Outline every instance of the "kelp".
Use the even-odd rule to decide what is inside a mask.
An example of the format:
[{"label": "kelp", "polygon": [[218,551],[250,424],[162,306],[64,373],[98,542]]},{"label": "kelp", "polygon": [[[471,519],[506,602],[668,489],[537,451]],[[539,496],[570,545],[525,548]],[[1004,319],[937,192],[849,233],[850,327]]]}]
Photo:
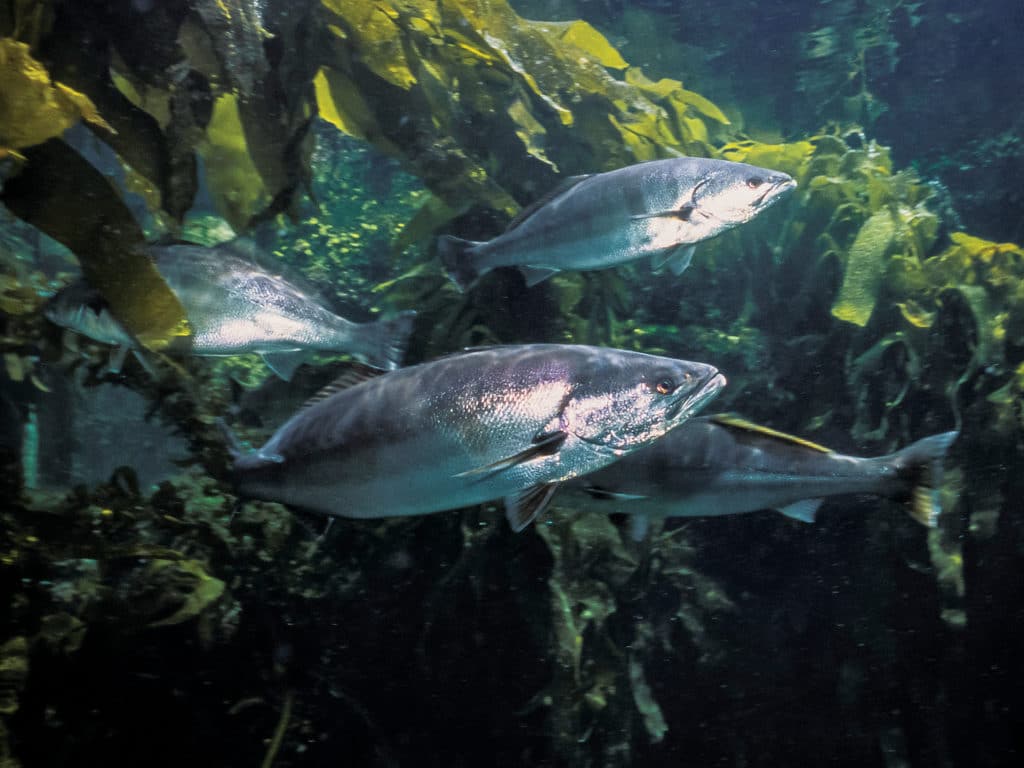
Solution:
[{"label": "kelp", "polygon": [[0,151],[16,150],[42,143],[51,138],[59,136],[68,128],[83,119],[109,132],[114,129],[106,122],[88,96],[52,79],[44,66],[31,55],[28,45],[10,38],[0,38]]},{"label": "kelp", "polygon": [[183,307],[145,254],[143,233],[108,181],[76,152],[57,138],[25,150],[26,162],[20,174],[5,183],[1,199],[10,210],[66,246],[76,255],[90,284],[103,295],[122,324],[147,348],[159,350],[191,334]]},{"label": "kelp", "polygon": [[[555,168],[563,174],[603,170],[641,160],[681,153],[711,155],[710,138],[727,119],[715,105],[672,80],[650,81],[637,69],[630,68],[606,38],[585,22],[533,22],[521,18],[502,0],[479,3],[456,0],[402,0],[365,5],[337,0],[323,0],[335,51],[324,59],[316,90],[321,115],[343,130],[370,141],[384,151],[398,154],[448,204],[458,208],[470,200],[506,212],[543,191],[536,183],[553,184]],[[401,100],[401,120],[395,121],[395,99]],[[551,147],[560,148],[558,162],[552,158]]]},{"label": "kelp", "polygon": [[270,199],[249,150],[240,116],[238,98],[232,94],[224,94],[215,102],[211,118],[199,150],[207,171],[207,178],[214,192],[214,202],[218,211],[231,225],[236,232],[245,231],[252,217],[267,206]]}]

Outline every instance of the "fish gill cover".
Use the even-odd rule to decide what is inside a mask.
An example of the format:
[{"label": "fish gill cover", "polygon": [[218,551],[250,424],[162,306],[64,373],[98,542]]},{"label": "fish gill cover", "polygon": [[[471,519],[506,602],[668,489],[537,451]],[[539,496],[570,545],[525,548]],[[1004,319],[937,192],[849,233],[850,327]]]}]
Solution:
[{"label": "fish gill cover", "polygon": [[[286,213],[310,234],[303,267],[321,276],[348,276],[353,267],[300,203],[314,176],[331,172],[311,163],[314,115],[397,159],[431,190],[393,242],[403,248],[443,227],[467,236],[489,235],[563,176],[680,154],[722,157],[786,171],[800,181],[794,200],[765,227],[723,235],[675,285],[637,270],[562,276],[532,290],[501,273],[460,297],[424,256],[405,273],[382,275],[375,295],[422,312],[416,356],[429,357],[468,343],[570,339],[712,360],[734,379],[722,406],[830,444],[835,435],[883,450],[947,426],[951,412],[964,429],[964,493],[927,539],[876,509],[823,535],[761,519],[668,530],[653,537],[648,558],[629,550],[608,518],[563,507],[536,534],[512,541],[487,510],[402,523],[353,523],[319,543],[277,504],[248,503],[232,518],[233,496],[222,483],[226,457],[210,426],[227,408],[221,380],[200,366],[188,391],[128,371],[123,381],[145,393],[191,441],[193,468],[149,493],[124,470],[99,487],[49,495],[23,488],[19,453],[5,454],[2,554],[6,638],[0,651],[5,743],[32,765],[61,753],[109,758],[108,743],[122,747],[121,760],[153,761],[155,753],[228,764],[358,756],[381,765],[436,756],[511,764],[542,754],[569,765],[677,764],[679,758],[777,764],[806,758],[806,744],[865,766],[880,764],[879,747],[927,763],[1000,764],[1000,710],[1019,711],[1019,690],[1003,681],[1020,669],[1005,605],[1015,581],[987,559],[1020,566],[1019,524],[1008,514],[1021,484],[991,467],[1018,466],[1024,418],[1024,249],[952,230],[933,185],[895,164],[865,126],[881,117],[868,72],[894,68],[893,34],[883,2],[816,4],[804,46],[785,61],[808,105],[838,95],[820,110],[799,109],[802,139],[758,141],[785,80],[760,58],[720,54],[762,50],[777,38],[731,3],[688,9],[691,34],[704,34],[727,72],[755,60],[762,93],[722,109],[672,79],[649,79],[589,23],[526,21],[502,0],[60,2],[0,2],[4,50],[0,102],[39,67],[29,102],[49,131],[81,118],[118,155],[164,231],[177,232],[198,194],[199,155],[214,208],[236,233]],[[28,379],[47,341],[37,322],[36,274],[20,279],[14,265],[0,282],[5,366],[9,380]],[[9,139],[28,120],[0,117],[0,153],[6,189],[33,178],[32,156],[53,134]],[[74,174],[65,187],[120,205],[109,184],[56,144]],[[961,22],[934,13],[921,22],[957,35]],[[59,198],[49,218],[84,208],[81,199]],[[900,4],[899,22],[916,26],[919,4]],[[471,733],[508,735],[511,722],[518,736],[473,743]],[[983,733],[966,748],[947,735]],[[200,724],[201,746],[179,737]],[[185,699],[161,686],[172,678],[185,689]],[[391,208],[372,225],[399,219]],[[900,747],[904,731],[924,736]]]}]

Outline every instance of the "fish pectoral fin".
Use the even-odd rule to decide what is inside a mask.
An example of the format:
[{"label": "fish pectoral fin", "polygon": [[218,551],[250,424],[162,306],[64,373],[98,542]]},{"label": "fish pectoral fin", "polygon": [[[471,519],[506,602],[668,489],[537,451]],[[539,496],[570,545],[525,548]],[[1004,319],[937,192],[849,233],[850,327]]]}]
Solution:
[{"label": "fish pectoral fin", "polygon": [[690,202],[677,209],[668,210],[642,214],[636,214],[629,217],[633,220],[643,220],[655,218],[674,218],[683,221],[689,221],[696,210],[696,206]]},{"label": "fish pectoral fin", "polygon": [[674,276],[680,276],[690,264],[695,250],[695,244],[679,245],[670,250],[654,255],[651,261],[652,272],[658,273],[667,266]]},{"label": "fish pectoral fin", "polygon": [[598,486],[588,485],[583,489],[594,499],[601,500],[616,500],[631,501],[645,499],[646,495],[623,493],[611,491]]},{"label": "fish pectoral fin", "polygon": [[296,369],[308,359],[309,354],[305,349],[285,352],[269,352],[261,353],[261,357],[271,370],[280,378],[285,381],[290,381]]},{"label": "fish pectoral fin", "polygon": [[546,483],[532,486],[516,494],[505,497],[506,517],[512,530],[518,533],[531,524],[548,505],[559,483]]},{"label": "fish pectoral fin", "polygon": [[477,476],[492,475],[510,469],[523,463],[542,456],[549,456],[556,452],[567,437],[567,433],[559,431],[538,436],[529,447],[515,454],[492,463],[456,474],[455,478],[464,478]]},{"label": "fish pectoral fin", "polygon": [[520,266],[519,269],[525,279],[527,287],[532,287],[542,282],[561,270],[556,269],[540,267]]},{"label": "fish pectoral fin", "polygon": [[823,501],[820,497],[813,499],[806,499],[778,508],[777,511],[786,516],[807,523],[814,523],[817,512]]}]

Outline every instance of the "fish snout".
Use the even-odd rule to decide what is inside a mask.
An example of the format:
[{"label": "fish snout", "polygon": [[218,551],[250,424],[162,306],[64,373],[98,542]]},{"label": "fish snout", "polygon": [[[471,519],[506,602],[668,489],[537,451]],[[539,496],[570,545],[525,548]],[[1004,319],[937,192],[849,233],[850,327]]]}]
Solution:
[{"label": "fish snout", "polygon": [[782,172],[773,172],[766,180],[764,192],[752,202],[752,207],[757,208],[761,207],[767,204],[771,204],[797,187],[797,181],[789,175]]},{"label": "fish snout", "polygon": [[715,367],[704,364],[693,364],[694,368],[700,369],[688,371],[694,382],[689,388],[680,388],[677,398],[666,414],[667,419],[672,420],[687,418],[695,413],[714,398],[726,384],[727,380]]}]

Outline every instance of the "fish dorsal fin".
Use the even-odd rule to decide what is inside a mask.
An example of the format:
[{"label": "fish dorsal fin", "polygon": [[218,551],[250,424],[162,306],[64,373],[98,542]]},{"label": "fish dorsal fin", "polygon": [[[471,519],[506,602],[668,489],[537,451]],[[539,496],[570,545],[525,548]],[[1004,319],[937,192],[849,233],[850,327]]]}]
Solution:
[{"label": "fish dorsal fin", "polygon": [[512,220],[506,228],[506,232],[515,229],[521,225],[541,208],[594,174],[587,174],[568,177],[532,203],[521,210]]},{"label": "fish dorsal fin", "polygon": [[534,485],[515,494],[505,497],[506,518],[514,532],[520,532],[536,519],[547,506],[559,484],[555,483]]},{"label": "fish dorsal fin", "polygon": [[710,415],[709,420],[713,423],[726,428],[753,433],[787,443],[800,446],[823,453],[832,453],[832,450],[821,445],[790,434],[778,431],[762,425],[756,424],[731,413]]},{"label": "fish dorsal fin", "polygon": [[302,409],[308,408],[321,401],[326,399],[339,392],[357,385],[386,373],[382,370],[358,363],[351,363],[347,369],[333,381],[318,391],[303,404]]}]

